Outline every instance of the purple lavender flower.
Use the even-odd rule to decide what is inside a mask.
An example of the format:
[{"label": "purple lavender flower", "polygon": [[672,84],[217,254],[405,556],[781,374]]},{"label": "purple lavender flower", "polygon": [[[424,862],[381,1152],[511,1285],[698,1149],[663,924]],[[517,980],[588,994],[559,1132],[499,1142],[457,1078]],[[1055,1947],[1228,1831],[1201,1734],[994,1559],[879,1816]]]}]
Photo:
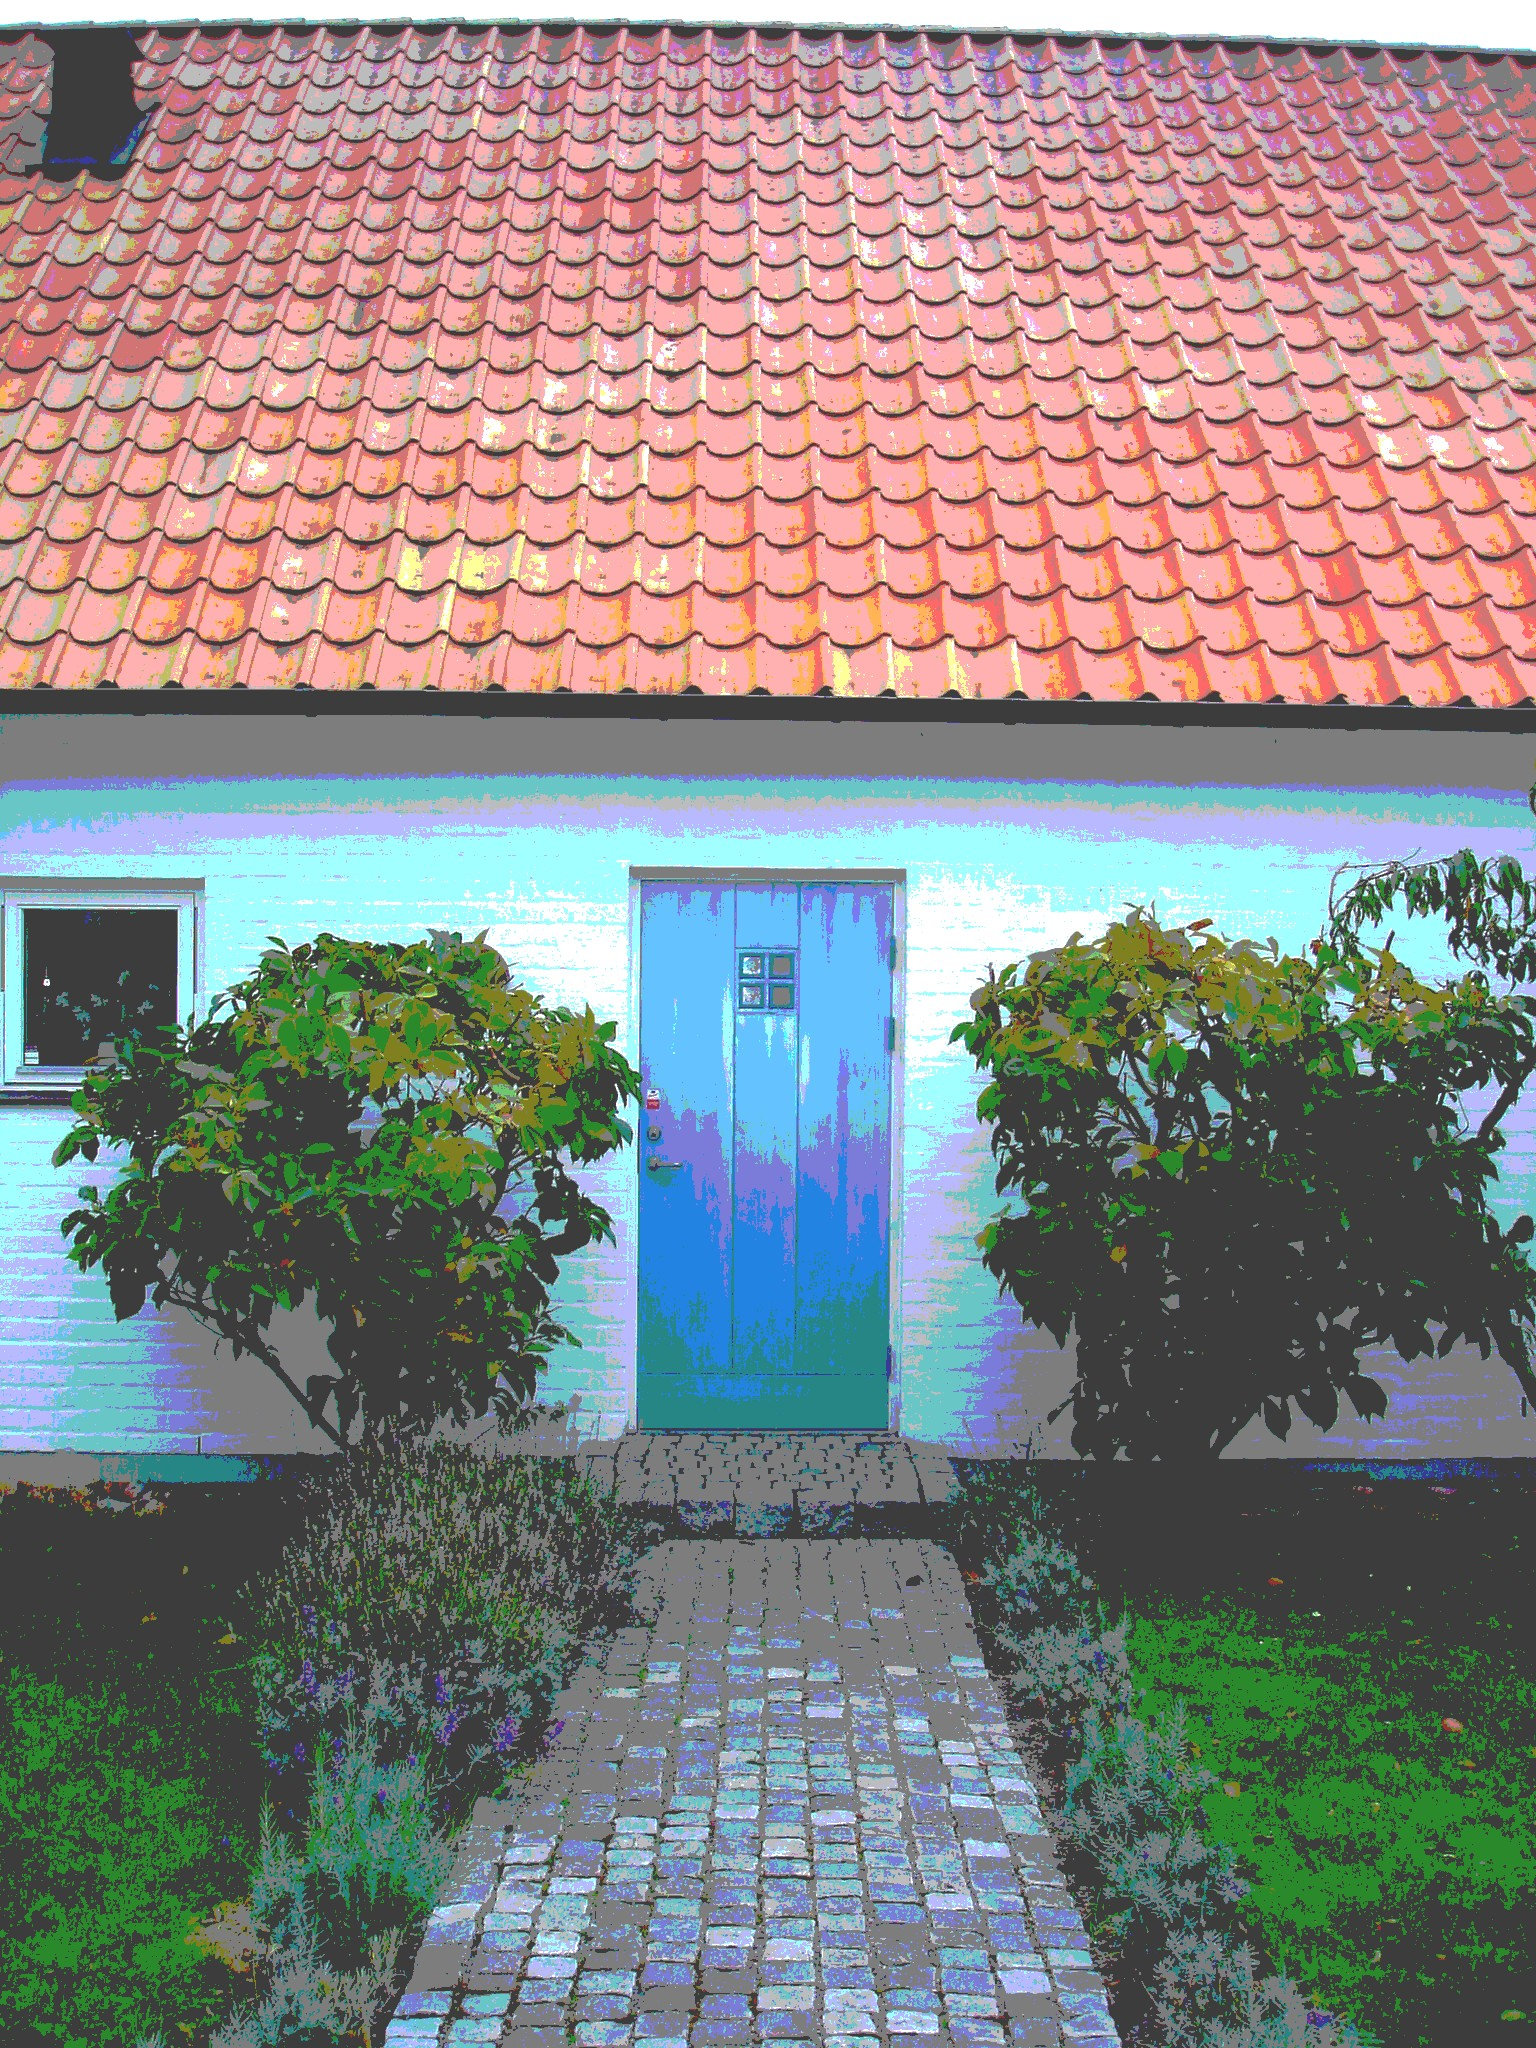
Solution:
[{"label": "purple lavender flower", "polygon": [[496,1736],[495,1747],[498,1754],[504,1755],[515,1747],[520,1731],[520,1724],[517,1716],[509,1712],[499,1725]]},{"label": "purple lavender flower", "polygon": [[312,1659],[306,1656],[301,1667],[301,1683],[308,1697],[313,1698],[318,1690],[318,1684]]},{"label": "purple lavender flower", "polygon": [[437,1674],[435,1678],[435,1688],[436,1704],[440,1706],[446,1704],[448,1696],[445,1681],[444,1674]]}]

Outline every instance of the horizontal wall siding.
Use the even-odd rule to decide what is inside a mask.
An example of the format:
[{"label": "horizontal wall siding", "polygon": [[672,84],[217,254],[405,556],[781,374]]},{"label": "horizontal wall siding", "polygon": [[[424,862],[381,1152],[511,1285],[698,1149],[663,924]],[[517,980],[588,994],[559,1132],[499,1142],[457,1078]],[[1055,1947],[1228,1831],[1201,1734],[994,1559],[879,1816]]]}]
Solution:
[{"label": "horizontal wall siding", "polygon": [[[457,755],[441,730],[380,718],[378,735],[353,735],[351,772],[226,774],[253,757],[235,720],[155,720],[156,770],[125,776],[106,719],[71,719],[68,775],[44,764],[43,722],[0,718],[8,784],[0,795],[0,874],[41,878],[203,876],[206,887],[206,973],[213,991],[248,973],[272,932],[292,944],[319,931],[410,942],[435,925],[488,936],[535,991],[619,1022],[618,1045],[636,1062],[631,868],[894,869],[906,871],[899,1061],[903,1151],[897,1336],[902,1428],[962,1448],[1024,1443],[1069,1456],[1070,1415],[1043,1420],[1070,1388],[1071,1360],[1022,1318],[982,1268],[974,1237],[999,1205],[973,1064],[948,1036],[988,967],[1100,928],[1132,902],[1153,903],[1166,922],[1209,915],[1221,931],[1302,947],[1318,928],[1334,867],[1456,848],[1530,855],[1530,813],[1480,735],[1443,735],[1444,788],[1383,788],[1378,766],[1353,789],[1318,788],[1315,749],[1292,788],[1270,734],[1218,762],[1191,737],[1182,771],[1164,748],[1102,746],[1122,764],[1119,779],[1044,773],[1064,757],[1026,735],[1001,734],[959,773],[932,732],[882,744],[881,773],[857,773],[856,735],[804,741],[818,768],[754,767],[775,752],[760,728],[646,738],[633,771],[609,757],[600,773],[570,768],[573,740],[532,721],[457,725]],[[65,1258],[58,1224],[86,1173],[48,1165],[69,1110],[0,1103],[0,1449],[276,1451],[318,1447],[315,1435],[259,1361],[231,1359],[185,1316],[149,1310],[116,1324],[100,1272],[82,1276]],[[1529,1456],[1536,1434],[1507,1367],[1471,1357],[1372,1366],[1392,1397],[1386,1421],[1321,1432],[1299,1420],[1284,1446],[1255,1426],[1229,1456]],[[612,1216],[617,1240],[566,1259],[554,1300],[583,1347],[554,1355],[545,1398],[580,1397],[587,1427],[612,1434],[633,1414],[635,1163],[633,1148],[581,1175]],[[1506,1218],[1536,1204],[1536,1135],[1529,1101],[1514,1117],[1495,1207]],[[295,1376],[325,1365],[322,1332],[304,1313],[273,1324]],[[337,734],[295,717],[278,760],[334,762]],[[1443,952],[1401,930],[1398,949],[1428,971],[1445,965]]]}]

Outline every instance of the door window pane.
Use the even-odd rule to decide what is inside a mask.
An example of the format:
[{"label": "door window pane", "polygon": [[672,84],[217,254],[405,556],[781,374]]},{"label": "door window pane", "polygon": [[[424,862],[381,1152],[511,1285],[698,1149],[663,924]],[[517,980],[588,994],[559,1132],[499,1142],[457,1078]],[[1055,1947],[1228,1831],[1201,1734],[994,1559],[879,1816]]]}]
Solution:
[{"label": "door window pane", "polygon": [[24,1067],[80,1067],[117,1039],[143,1037],[157,1026],[175,1023],[178,913],[170,909],[121,909],[83,910],[30,908],[23,911],[24,993]]},{"label": "door window pane", "polygon": [[740,1010],[794,1010],[796,955],[790,951],[770,952],[743,952],[738,953],[738,999]]}]

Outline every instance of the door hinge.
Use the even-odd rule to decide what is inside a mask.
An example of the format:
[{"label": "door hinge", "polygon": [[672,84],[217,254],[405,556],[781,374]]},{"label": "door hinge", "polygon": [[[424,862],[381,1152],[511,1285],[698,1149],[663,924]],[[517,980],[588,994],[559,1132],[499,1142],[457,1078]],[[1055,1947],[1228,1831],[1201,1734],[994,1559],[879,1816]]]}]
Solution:
[{"label": "door hinge", "polygon": [[895,1021],[893,1015],[888,1020],[888,1052],[894,1052],[895,1042]]},{"label": "door hinge", "polygon": [[890,968],[894,973],[897,963],[897,941],[894,935],[891,936],[889,950],[889,960]]}]

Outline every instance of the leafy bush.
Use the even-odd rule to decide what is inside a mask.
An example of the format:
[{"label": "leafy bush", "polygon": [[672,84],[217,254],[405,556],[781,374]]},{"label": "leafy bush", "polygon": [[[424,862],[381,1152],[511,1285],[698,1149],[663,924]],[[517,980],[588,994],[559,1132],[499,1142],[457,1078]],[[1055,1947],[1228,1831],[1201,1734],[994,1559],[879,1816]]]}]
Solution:
[{"label": "leafy bush", "polygon": [[[82,1272],[101,1264],[119,1320],[136,1314],[147,1300],[181,1307],[274,1373],[318,1427],[341,1444],[394,1423],[512,1413],[531,1397],[548,1349],[572,1335],[553,1319],[548,1299],[560,1256],[612,1235],[610,1217],[582,1191],[567,1163],[600,1159],[633,1136],[617,1108],[639,1092],[639,1075],[611,1045],[618,1026],[544,1002],[513,981],[506,961],[485,940],[437,930],[418,945],[348,941],[327,932],[291,950],[276,938],[251,975],[216,999],[204,1024],[121,1041],[107,1070],[90,1073],[71,1101],[79,1119],[53,1152],[53,1165],[97,1159],[102,1143],[129,1147],[128,1164],[105,1198],[89,1185],[60,1227]],[[296,1386],[267,1335],[275,1308],[294,1308],[312,1296],[337,1371]],[[523,1207],[514,1218],[500,1213],[509,1196]]]},{"label": "leafy bush", "polygon": [[626,1604],[635,1562],[627,1512],[564,1460],[501,1455],[485,1446],[400,1437],[362,1446],[327,1467],[302,1490],[300,1528],[273,1569],[248,1585],[244,1598],[266,1759],[291,1814],[292,1787],[342,1732],[349,1714],[367,1709],[383,1763],[432,1754],[441,1812],[465,1804],[476,1788],[503,1777],[530,1724],[542,1717],[581,1636]]},{"label": "leafy bush", "polygon": [[[1529,1216],[1502,1230],[1487,1203],[1504,1137],[1497,1126],[1536,1069],[1536,998],[1491,992],[1481,972],[1430,985],[1392,956],[1317,940],[1310,959],[1208,931],[1210,920],[1168,929],[1140,906],[1089,943],[1080,936],[994,971],[970,998],[972,1015],[953,1029],[985,1076],[976,1116],[990,1126],[998,1193],[1017,1192],[1024,1210],[1004,1210],[977,1236],[986,1267],[1030,1322],[1077,1343],[1072,1444],[1084,1457],[1216,1457],[1259,1415],[1276,1437],[1289,1433],[1293,1407],[1327,1430],[1345,1398],[1363,1418],[1386,1413],[1385,1392],[1358,1368],[1362,1351],[1388,1342],[1409,1360],[1466,1340],[1498,1351],[1535,1400],[1527,1334],[1536,1318],[1536,1277],[1523,1250],[1536,1228]],[[1463,1095],[1491,1082],[1500,1093],[1477,1129],[1468,1127]]]}]

